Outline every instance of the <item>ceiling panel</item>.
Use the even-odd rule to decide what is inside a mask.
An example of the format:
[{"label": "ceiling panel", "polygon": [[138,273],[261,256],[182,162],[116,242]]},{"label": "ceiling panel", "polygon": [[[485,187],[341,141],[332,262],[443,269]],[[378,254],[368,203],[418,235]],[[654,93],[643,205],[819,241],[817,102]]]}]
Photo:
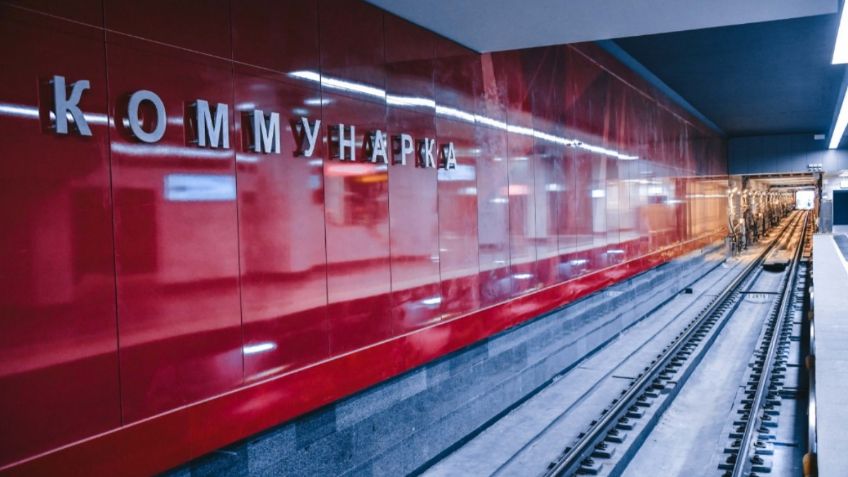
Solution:
[{"label": "ceiling panel", "polygon": [[786,20],[614,40],[624,50],[717,125],[729,136],[739,136],[796,133],[828,133],[845,66],[830,65],[839,17],[835,14]]},{"label": "ceiling panel", "polygon": [[784,19],[837,12],[838,0],[770,0],[750,1],[728,0],[641,0],[633,1],[611,0],[467,0],[367,0],[373,4],[475,50],[483,52],[508,50],[548,45],[600,40]]}]

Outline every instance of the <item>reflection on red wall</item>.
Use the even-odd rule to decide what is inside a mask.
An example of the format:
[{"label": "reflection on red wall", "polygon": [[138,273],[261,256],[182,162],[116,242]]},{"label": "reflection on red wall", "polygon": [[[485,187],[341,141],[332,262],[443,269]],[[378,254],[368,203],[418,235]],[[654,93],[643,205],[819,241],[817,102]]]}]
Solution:
[{"label": "reflection on red wall", "polygon": [[[357,0],[143,3],[120,0],[53,2],[0,1],[0,51],[7,62],[0,92],[0,141],[3,153],[0,265],[0,430],[0,468],[14,472],[54,472],[70,464],[95,474],[149,473],[164,469],[339,398],[509,327],[715,239],[724,226],[723,141],[592,44],[565,46],[480,55]],[[369,162],[365,135],[376,130],[455,145],[456,169]],[[93,136],[60,135],[51,129],[49,94],[52,75],[91,82],[80,102]],[[128,95],[140,89],[152,90],[164,101],[167,129],[161,141],[143,144],[129,134],[124,119]],[[194,141],[193,104],[199,99],[228,105],[228,148],[201,147]],[[264,155],[250,150],[249,114],[254,108],[281,113],[281,153]],[[356,126],[356,162],[334,159],[334,124]],[[301,155],[300,116],[322,121],[314,155]],[[153,112],[141,110],[148,127]]]}]

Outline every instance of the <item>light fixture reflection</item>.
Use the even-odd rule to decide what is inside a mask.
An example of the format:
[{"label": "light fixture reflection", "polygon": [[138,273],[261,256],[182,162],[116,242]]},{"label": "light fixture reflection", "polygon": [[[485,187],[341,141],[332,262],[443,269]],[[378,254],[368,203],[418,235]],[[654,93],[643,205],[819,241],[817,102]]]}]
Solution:
[{"label": "light fixture reflection", "polygon": [[323,87],[340,91],[358,93],[367,96],[384,100],[388,105],[399,106],[421,106],[435,109],[436,115],[473,123],[477,123],[516,134],[523,135],[560,145],[577,148],[590,152],[621,160],[638,160],[639,156],[626,154],[602,147],[584,143],[580,140],[558,136],[526,127],[508,124],[493,118],[438,104],[431,99],[427,98],[408,96],[393,95],[378,87],[346,80],[325,76],[313,71],[293,71],[289,76],[303,80],[318,83]]},{"label": "light fixture reflection", "polygon": [[245,345],[243,348],[243,354],[248,355],[255,354],[272,350],[276,348],[276,344],[272,342],[265,342],[249,345]]},{"label": "light fixture reflection", "polygon": [[167,201],[180,202],[205,202],[232,201],[236,200],[236,185],[235,176],[231,175],[205,174],[167,174],[164,179],[164,196]]},{"label": "light fixture reflection", "polygon": [[[6,116],[19,117],[31,119],[39,119],[39,112],[37,107],[8,103],[0,103],[0,116]],[[83,116],[88,123],[97,124],[107,124],[108,120],[106,114],[90,113],[84,113]],[[73,123],[74,118],[69,111],[67,115],[69,122]],[[53,115],[51,112],[51,118]]]}]

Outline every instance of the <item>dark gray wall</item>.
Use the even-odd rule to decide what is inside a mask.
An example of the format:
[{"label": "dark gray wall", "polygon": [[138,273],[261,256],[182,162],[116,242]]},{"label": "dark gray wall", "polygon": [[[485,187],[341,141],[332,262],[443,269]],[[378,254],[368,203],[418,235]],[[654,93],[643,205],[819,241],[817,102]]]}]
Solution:
[{"label": "dark gray wall", "polygon": [[822,164],[824,171],[829,172],[848,168],[848,150],[827,150],[828,140],[815,140],[813,134],[792,134],[787,135],[753,136],[732,138],[728,140],[728,170],[731,175],[746,175],[753,174],[807,172],[809,164]]}]

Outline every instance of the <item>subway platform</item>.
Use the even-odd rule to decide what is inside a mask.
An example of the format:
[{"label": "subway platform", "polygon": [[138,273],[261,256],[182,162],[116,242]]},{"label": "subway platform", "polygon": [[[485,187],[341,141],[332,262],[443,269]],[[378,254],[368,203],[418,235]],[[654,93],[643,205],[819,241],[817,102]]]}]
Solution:
[{"label": "subway platform", "polygon": [[848,250],[848,0],[570,2],[491,0],[0,0],[0,163],[0,476],[170,477],[319,476],[618,476],[815,477],[818,456],[822,476],[848,475],[846,391]]},{"label": "subway platform", "polygon": [[813,269],[814,291],[815,365],[815,431],[818,445],[817,456],[819,475],[825,477],[845,475],[848,464],[848,454],[845,450],[848,446],[848,408],[845,404],[848,393],[848,261],[848,236],[840,233],[815,235],[814,240],[814,265]]}]

